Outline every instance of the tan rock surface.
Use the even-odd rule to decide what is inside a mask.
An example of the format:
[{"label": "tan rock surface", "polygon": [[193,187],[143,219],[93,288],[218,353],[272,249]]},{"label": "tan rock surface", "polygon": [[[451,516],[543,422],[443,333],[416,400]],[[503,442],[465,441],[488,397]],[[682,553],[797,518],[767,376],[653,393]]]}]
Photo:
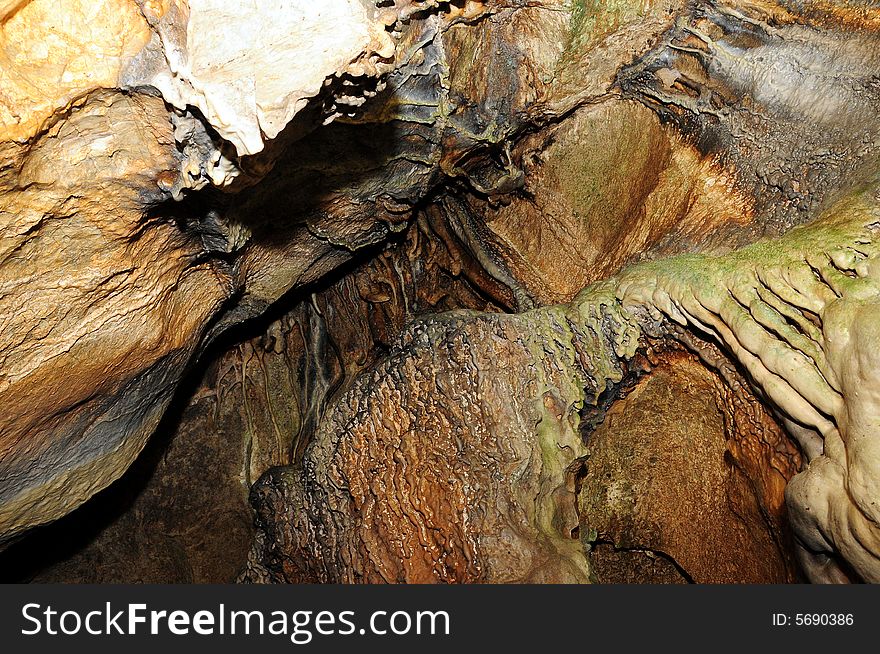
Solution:
[{"label": "tan rock surface", "polygon": [[[244,283],[230,263],[211,254],[213,228],[189,204],[170,205],[171,195],[182,199],[182,189],[224,182],[239,171],[229,144],[208,133],[212,126],[192,116],[193,105],[202,107],[211,119],[222,114],[252,139],[273,138],[329,78],[342,72],[376,75],[375,58],[393,58],[393,40],[387,29],[397,18],[358,0],[340,0],[334,4],[255,4],[235,17],[243,32],[258,42],[228,38],[229,6],[206,2],[139,2],[116,1],[53,3],[35,1],[4,4],[0,35],[0,184],[0,316],[0,397],[5,407],[0,424],[0,539],[4,543],[25,529],[60,517],[120,476],[144,446],[215,319]],[[178,102],[181,111],[173,111],[150,83],[183,60],[210,89],[211,102],[203,94]],[[219,222],[224,250],[243,248],[250,231],[242,225]],[[286,259],[304,259],[303,268],[322,258],[332,246],[296,248]],[[185,52],[158,48],[169,36],[162,20],[173,20],[174,33],[186,34]],[[259,296],[266,305],[287,291],[297,278],[291,275]],[[310,272],[315,279],[348,256],[333,256]],[[256,90],[249,95],[240,93],[242,84]],[[244,103],[229,109],[223,99]],[[290,33],[291,20],[304,30]],[[308,59],[306,68],[292,63]]]},{"label": "tan rock surface", "polygon": [[608,412],[603,423],[590,438],[578,493],[582,537],[590,548],[591,574],[601,583],[782,583],[796,580],[783,501],[784,484],[800,469],[799,455],[745,388],[738,387],[736,395],[695,359],[679,354],[656,368]]},{"label": "tan rock surface", "polygon": [[128,466],[154,428],[170,395],[170,382],[178,377],[197,345],[207,322],[227,298],[230,288],[209,262],[199,261],[198,248],[167,221],[153,221],[145,214],[151,200],[161,197],[156,181],[176,168],[171,125],[163,103],[155,97],[97,93],[86,98],[69,119],[59,122],[33,143],[20,161],[14,188],[2,194],[0,234],[4,292],[0,304],[3,326],[0,338],[0,397],[4,407],[0,432],[2,494],[0,530],[9,536],[35,523],[58,518],[119,476]]},{"label": "tan rock surface", "polygon": [[61,3],[48,0],[10,0],[0,5],[0,141],[12,140],[25,141],[40,132],[45,121],[65,108],[70,102],[95,89],[116,87],[120,74],[128,61],[144,48],[152,35],[133,0],[72,0]]},{"label": "tan rock surface", "polygon": [[[788,431],[809,463],[786,490],[803,564],[813,580],[846,579],[844,559],[861,579],[877,579],[875,405],[875,279],[873,247],[880,51],[876,8],[848,3],[726,0],[711,3],[542,1],[246,2],[159,0],[50,3],[0,2],[0,422],[0,544],[68,512],[123,473],[154,429],[188,369],[230,330],[286,313],[288,329],[317,317],[296,304],[338,283],[346,301],[313,304],[341,323],[340,348],[358,358],[321,402],[308,402],[291,449],[310,448],[297,467],[267,475],[254,492],[263,528],[249,575],[255,579],[436,580],[584,580],[589,572],[579,541],[570,463],[583,453],[584,410],[606,411],[640,336],[693,343],[709,335],[725,348],[708,365],[742,365],[755,396]],[[755,428],[727,444],[768,512],[778,511],[781,489]],[[411,237],[416,219],[443,245],[411,264],[379,257],[388,243]],[[281,427],[261,418],[265,448],[250,464],[218,448],[252,480],[278,452]],[[421,316],[412,310],[414,278],[439,284],[422,310],[491,308],[492,313]],[[298,354],[299,340],[267,335],[306,366],[299,379],[334,368]],[[418,272],[434,256],[470,289]],[[754,539],[734,538],[763,549],[776,525],[752,521]],[[252,385],[242,399],[277,385],[300,400],[313,392],[274,381]],[[352,266],[371,256],[385,267],[357,277]],[[695,487],[720,479],[710,456]],[[565,306],[581,286],[621,271]],[[288,517],[291,505],[313,507],[309,516]],[[748,572],[781,579],[775,566]],[[781,240],[745,249],[762,235]],[[200,449],[177,443],[183,457]]]}]

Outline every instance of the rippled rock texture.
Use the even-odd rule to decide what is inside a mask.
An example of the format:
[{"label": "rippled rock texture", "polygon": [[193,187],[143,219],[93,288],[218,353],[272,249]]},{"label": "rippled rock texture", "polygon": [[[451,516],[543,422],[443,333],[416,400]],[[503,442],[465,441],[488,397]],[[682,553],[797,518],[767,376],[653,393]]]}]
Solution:
[{"label": "rippled rock texture", "polygon": [[[880,579],[880,451],[877,438],[877,233],[880,222],[880,14],[873,3],[751,0],[329,1],[113,0],[56,3],[0,0],[0,537],[3,578],[72,581],[433,582],[836,582]],[[77,536],[63,552],[49,544]]]}]

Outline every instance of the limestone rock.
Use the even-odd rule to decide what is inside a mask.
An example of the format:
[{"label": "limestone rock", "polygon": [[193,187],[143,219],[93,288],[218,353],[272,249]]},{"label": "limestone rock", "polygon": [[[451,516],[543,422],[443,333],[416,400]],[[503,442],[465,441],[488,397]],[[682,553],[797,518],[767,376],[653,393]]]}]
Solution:
[{"label": "limestone rock", "polygon": [[589,437],[589,454],[584,461],[578,493],[581,537],[590,549],[591,572],[595,580],[607,583],[785,583],[796,579],[784,507],[783,488],[800,467],[799,455],[744,387],[738,385],[736,396],[697,360],[679,355],[658,366],[608,412],[602,425]]},{"label": "limestone rock", "polygon": [[16,161],[18,173],[2,197],[0,224],[3,279],[0,396],[5,407],[0,428],[0,529],[7,538],[30,526],[60,517],[122,474],[151,435],[207,324],[229,295],[230,288],[211,262],[200,260],[197,245],[182,237],[172,221],[150,219],[147,208],[163,196],[156,182],[176,168],[173,132],[163,103],[156,97],[97,92],[85,98],[68,120],[58,122],[30,145]]},{"label": "limestone rock", "polygon": [[60,3],[43,0],[5,0],[0,6],[0,131],[0,141],[13,140],[23,143],[43,130],[44,122],[65,109],[71,102],[96,89],[116,87],[121,73],[127,62],[147,45],[152,34],[134,2],[127,0],[76,0]]},{"label": "limestone rock", "polygon": [[[617,517],[645,553],[675,545],[671,560],[594,548],[589,554],[670,580],[686,568],[691,579],[791,579],[781,507],[783,486],[800,566],[813,581],[878,580],[876,394],[878,64],[880,19],[873,3],[758,0],[577,2],[346,0],[244,3],[213,0],[4,1],[0,2],[0,300],[0,547],[72,511],[125,472],[165,414],[188,371],[214,365],[167,451],[188,461],[163,467],[132,499],[133,513],[100,533],[108,550],[139,512],[159,514],[172,538],[159,547],[144,534],[142,552],[159,552],[180,578],[230,577],[233,555],[196,554],[214,526],[186,526],[161,493],[214,483],[225,506],[203,513],[238,533],[236,557],[244,553],[244,494],[251,482],[260,532],[244,577],[251,580],[437,581],[586,580],[590,576],[584,515]],[[577,502],[579,471],[593,430],[611,471],[636,422],[614,440],[604,418],[659,392],[651,378],[708,388],[712,374],[672,360],[665,371],[642,365],[653,350],[686,346],[724,382],[711,385],[721,413],[695,400],[685,404],[699,416],[653,438],[662,448],[684,439],[704,455],[687,475],[669,474],[625,516],[594,505],[601,489]],[[698,572],[712,566],[670,525],[704,510],[687,502],[678,516],[647,506],[692,479],[691,495],[715,507],[733,493],[750,528],[746,535],[720,512],[704,532],[731,537],[721,577]],[[211,478],[190,458],[210,451],[225,472]],[[767,553],[773,565],[733,565],[749,547]],[[718,462],[723,445],[754,490]],[[664,519],[660,535],[641,529],[654,514]],[[693,424],[706,425],[706,441],[695,440]],[[235,440],[219,447],[210,430]],[[674,468],[688,465],[663,451]]]},{"label": "limestone rock", "polygon": [[[303,29],[274,44],[227,38],[219,27],[219,3],[146,2],[48,3],[35,0],[3,5],[0,87],[0,231],[4,326],[0,340],[0,395],[5,407],[0,436],[0,543],[25,530],[64,515],[121,475],[151,435],[192,360],[211,336],[209,328],[247,283],[246,264],[233,265],[215,253],[241,250],[251,234],[246,225],[188,204],[173,205],[184,189],[225,183],[240,173],[235,140],[245,150],[262,148],[262,139],[276,136],[309,97],[321,91],[325,79],[337,75],[376,75],[376,58],[393,60],[392,28],[399,16],[361,2],[252,4],[236,18],[250,38],[273,40],[294,22]],[[306,260],[313,280],[351,254],[328,257],[328,245],[299,243],[290,258]],[[173,68],[182,73],[185,63],[189,82],[203,81],[209,93],[181,100],[180,90],[156,80]],[[298,281],[290,276],[261,294],[261,311]],[[225,66],[216,67],[221,46],[228,55]],[[250,85],[255,91],[241,96],[238,84]],[[171,42],[172,33],[186,35],[185,41]],[[305,57],[308,67],[289,65]],[[208,119],[194,116],[200,106]],[[271,155],[260,174],[271,169]],[[329,116],[321,110],[315,124]],[[174,112],[166,101],[180,104]]]},{"label": "limestone rock", "polygon": [[266,140],[274,139],[305,105],[308,99],[317,95],[329,77],[346,73],[365,73],[364,67],[350,68],[355,61],[393,60],[396,45],[380,18],[376,5],[366,0],[328,0],[320,2],[274,0],[256,3],[240,0],[180,0],[173,2],[141,2],[142,10],[158,36],[166,64],[150,78],[142,81],[160,89],[166,101],[181,110],[195,106],[220,136],[233,145],[239,155],[251,155],[261,151]]}]

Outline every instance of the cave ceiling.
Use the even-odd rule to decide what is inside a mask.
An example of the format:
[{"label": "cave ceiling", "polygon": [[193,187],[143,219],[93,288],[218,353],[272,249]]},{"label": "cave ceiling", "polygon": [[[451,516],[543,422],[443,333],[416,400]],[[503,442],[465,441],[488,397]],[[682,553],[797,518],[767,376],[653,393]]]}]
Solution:
[{"label": "cave ceiling", "polygon": [[[880,581],[880,8],[858,0],[321,0],[67,0],[0,0],[0,549],[5,577],[54,581],[437,582],[564,582],[759,583]],[[62,553],[48,543],[71,541]]]}]

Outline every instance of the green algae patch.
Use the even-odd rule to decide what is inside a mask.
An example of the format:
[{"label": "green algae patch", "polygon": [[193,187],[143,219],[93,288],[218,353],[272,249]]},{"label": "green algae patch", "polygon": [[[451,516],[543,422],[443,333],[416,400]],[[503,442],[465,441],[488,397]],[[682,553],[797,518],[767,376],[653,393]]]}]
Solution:
[{"label": "green algae patch", "polygon": [[644,15],[645,11],[652,3],[647,0],[570,0],[568,8],[570,12],[569,31],[564,52],[564,57],[574,57],[623,25]]}]

